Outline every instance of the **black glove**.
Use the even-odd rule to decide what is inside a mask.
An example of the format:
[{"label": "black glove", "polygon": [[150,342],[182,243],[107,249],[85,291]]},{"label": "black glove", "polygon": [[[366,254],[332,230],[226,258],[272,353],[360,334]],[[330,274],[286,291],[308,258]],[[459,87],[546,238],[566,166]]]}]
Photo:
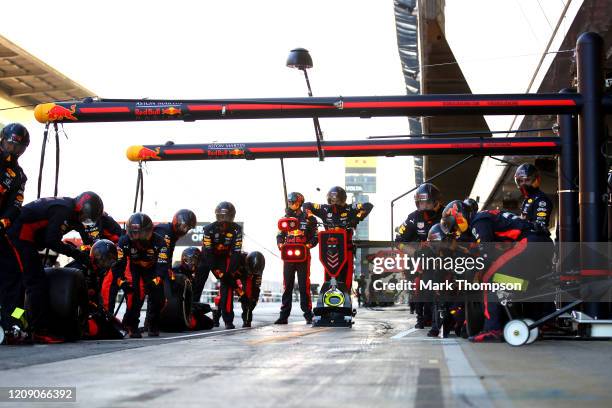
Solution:
[{"label": "black glove", "polygon": [[90,260],[89,253],[84,252],[74,248],[70,256],[84,266],[88,267],[92,265],[90,265]]},{"label": "black glove", "polygon": [[2,236],[6,234],[6,229],[3,223],[1,221],[0,224],[0,236]]}]

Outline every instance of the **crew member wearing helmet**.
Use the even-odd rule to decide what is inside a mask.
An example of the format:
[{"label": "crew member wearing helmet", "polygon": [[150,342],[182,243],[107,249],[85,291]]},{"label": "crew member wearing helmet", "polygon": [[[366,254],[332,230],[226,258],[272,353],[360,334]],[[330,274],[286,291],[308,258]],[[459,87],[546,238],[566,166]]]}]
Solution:
[{"label": "crew member wearing helmet", "polygon": [[[439,190],[434,184],[428,183],[423,183],[417,189],[414,195],[416,210],[408,215],[406,219],[397,230],[397,234],[395,238],[395,242],[423,242],[427,241],[428,232],[432,226],[440,221],[442,207],[440,202],[441,194]],[[428,324],[431,313],[431,306],[430,302],[419,301],[419,297],[427,296],[424,292],[419,289],[420,276],[415,276],[416,288],[411,294],[410,308],[416,312],[417,318],[417,322],[414,328],[422,329]],[[412,298],[414,294],[414,301]]]},{"label": "crew member wearing helmet", "polygon": [[192,246],[184,249],[181,255],[181,259],[180,264],[172,269],[174,274],[183,274],[192,281],[194,281],[196,276],[196,272],[198,265],[200,261],[201,253],[200,249]]},{"label": "crew member wearing helmet", "polygon": [[[39,199],[24,206],[20,214],[8,231],[8,238],[15,251],[12,259],[4,257],[0,269],[11,268],[11,275],[16,268],[18,273],[22,273],[23,282],[29,302],[28,321],[32,335],[32,339],[36,342],[56,342],[59,340],[46,335],[46,315],[48,300],[48,294],[47,283],[40,250],[49,249],[73,258],[84,265],[89,265],[89,251],[85,252],[62,242],[62,237],[70,231],[75,230],[80,224],[92,225],[99,219],[103,212],[103,203],[101,199],[96,193],[89,191],[81,194],[75,198],[63,197]],[[21,286],[17,285],[12,290],[17,292],[10,297],[16,300],[21,298]],[[7,305],[11,311],[20,304]]]},{"label": "crew member wearing helmet", "polygon": [[528,163],[524,163],[517,168],[514,176],[515,182],[521,193],[524,199],[521,206],[521,217],[530,221],[543,230],[548,230],[553,207],[553,203],[545,193],[540,190],[541,178],[539,171],[534,165]]},{"label": "crew member wearing helmet", "polygon": [[[162,279],[167,273],[169,265],[168,250],[164,238],[154,233],[153,223],[148,215],[141,213],[134,213],[128,220],[125,234],[119,239],[118,248],[118,261],[112,269],[113,275],[118,287],[125,291],[127,302],[127,310],[123,318],[123,322],[128,330],[130,337],[135,338],[142,337],[138,329],[141,308],[146,294],[151,299],[149,317],[148,336],[159,336],[159,321],[163,300],[163,284]],[[126,279],[126,270],[128,259],[131,282]]]},{"label": "crew member wearing helmet", "polygon": [[240,298],[242,309],[242,313],[243,327],[251,327],[253,312],[259,300],[263,271],[265,267],[265,258],[259,251],[254,251],[247,254],[243,252],[242,257],[242,265],[240,276],[240,282],[245,294]]},{"label": "crew member wearing helmet", "polygon": [[[330,189],[327,194],[327,204],[304,203],[303,208],[307,214],[313,214],[317,217],[322,220],[325,230],[343,229],[348,231],[348,249],[350,256],[349,260],[337,276],[338,281],[345,283],[348,289],[351,289],[353,269],[352,254],[354,249],[352,243],[352,237],[354,228],[369,215],[374,206],[370,202],[356,203],[349,205],[346,203],[347,195],[345,190],[339,186],[335,186]],[[331,280],[329,275],[325,272],[325,281]]]},{"label": "crew member wearing helmet", "polygon": [[189,230],[195,228],[197,222],[195,213],[188,209],[181,209],[175,213],[171,223],[163,223],[157,224],[154,228],[154,233],[155,233],[161,236],[165,239],[168,250],[168,258],[171,262],[173,258],[174,249],[178,240],[187,234]]},{"label": "crew member wearing helmet", "polygon": [[[451,326],[454,327],[454,322],[451,313],[452,303],[443,297],[450,295],[447,289],[446,291],[434,291],[432,298],[433,302],[432,313],[432,327],[426,335],[430,337],[438,337],[442,328],[444,338],[448,337],[451,330]],[[439,223],[435,223],[429,230],[427,240],[427,245],[422,249],[430,256],[445,258],[454,256],[453,252],[452,237],[445,233]],[[454,278],[452,271],[441,268],[434,270],[427,270],[424,279],[433,281],[437,283],[452,282]]]},{"label": "crew member wearing helmet", "polygon": [[[189,230],[195,228],[197,222],[195,214],[191,210],[185,209],[181,209],[175,213],[171,223],[160,223],[154,226],[154,233],[164,238],[167,247],[168,265],[168,269],[162,277],[164,279],[174,280],[173,272],[171,268],[174,251],[177,241],[185,235],[186,235]],[[149,325],[149,313],[147,312],[144,326],[146,330]],[[148,312],[151,298],[148,298],[147,303],[147,310]]]},{"label": "crew member wearing helmet", "polygon": [[101,305],[102,297],[100,293],[103,280],[107,273],[117,261],[118,257],[118,253],[116,245],[112,241],[105,239],[98,239],[92,246],[90,250],[90,263],[91,267],[86,270],[89,300],[88,321],[84,336],[89,339],[120,339],[124,337],[126,333],[125,329],[121,322],[110,312]]},{"label": "crew member wearing helmet", "polygon": [[15,257],[13,249],[6,236],[6,231],[19,215],[23,201],[23,196],[27,179],[17,160],[27,147],[30,140],[29,134],[26,128],[20,124],[14,123],[4,127],[0,134],[0,320],[7,327],[11,327],[16,323],[11,315],[15,307],[19,302],[18,297],[20,292],[17,288],[21,285],[22,277],[15,265]]},{"label": "crew member wearing helmet", "polygon": [[303,211],[301,206],[304,202],[304,196],[298,192],[293,192],[288,195],[287,200],[288,206],[285,211],[285,216],[296,218],[299,224],[297,229],[292,231],[279,231],[276,238],[279,250],[286,244],[302,244],[306,247],[307,253],[306,261],[300,262],[283,262],[283,288],[282,303],[279,317],[275,323],[278,324],[287,324],[291,310],[294,285],[296,272],[298,281],[300,296],[300,306],[307,323],[311,325],[313,317],[310,284],[310,266],[311,260],[310,249],[318,244],[317,231],[317,222],[314,216]]},{"label": "crew member wearing helmet", "polygon": [[220,303],[222,315],[226,329],[236,328],[233,324],[234,315],[233,306],[234,284],[236,280],[242,246],[242,227],[234,222],[236,210],[232,203],[224,201],[217,205],[215,212],[216,221],[206,226],[203,232],[203,238],[202,255],[198,269],[194,290],[194,300],[199,301],[202,292],[208,276],[211,271],[220,282]]},{"label": "crew member wearing helmet", "polygon": [[[445,233],[458,236],[470,229],[474,238],[479,246],[479,251],[485,262],[485,271],[481,281],[486,283],[491,281],[496,273],[511,273],[514,278],[528,280],[534,272],[544,275],[549,267],[552,259],[552,242],[548,234],[544,233],[530,222],[511,213],[494,210],[481,211],[472,215],[470,209],[462,202],[457,200],[449,203],[443,211],[440,225]],[[471,342],[488,342],[502,341],[502,323],[503,313],[494,293],[484,293],[485,309],[485,324],[482,332],[475,336],[469,337]],[[497,253],[493,246],[484,243],[501,242],[519,243],[509,247],[503,253]],[[529,261],[529,270],[523,267],[516,268],[515,266],[526,259]],[[544,243],[538,247],[526,245],[531,242]]]},{"label": "crew member wearing helmet", "polygon": [[[84,250],[91,247],[99,240],[105,239],[117,244],[120,237],[123,233],[121,226],[108,214],[105,211],[95,224],[86,226],[81,224],[77,229],[82,241]],[[101,290],[102,304],[106,309],[112,312],[114,309],[116,296],[119,289],[115,281],[112,276],[112,272],[108,269],[103,277]]]},{"label": "crew member wearing helmet", "polygon": [[395,239],[396,242],[423,242],[427,241],[428,232],[432,226],[440,221],[442,207],[440,202],[441,196],[439,189],[434,185],[430,183],[424,183],[419,186],[414,195],[416,210],[410,214],[398,229]]}]

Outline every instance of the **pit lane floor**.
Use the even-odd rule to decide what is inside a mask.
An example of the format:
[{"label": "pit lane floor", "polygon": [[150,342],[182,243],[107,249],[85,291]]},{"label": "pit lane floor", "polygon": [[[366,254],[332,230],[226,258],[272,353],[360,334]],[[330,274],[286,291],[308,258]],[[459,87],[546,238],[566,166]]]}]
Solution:
[{"label": "pit lane floor", "polygon": [[[610,341],[545,340],[519,349],[504,344],[471,344],[461,338],[433,339],[425,337],[425,331],[412,329],[415,321],[405,308],[360,309],[353,329],[329,328],[312,328],[305,324],[295,304],[289,326],[276,326],[271,324],[278,315],[279,304],[262,303],[254,312],[255,326],[251,329],[219,330],[196,333],[163,334],[159,339],[126,340],[20,347],[0,347],[0,386],[76,386],[77,403],[41,403],[34,406],[103,407],[188,407],[192,406],[251,407],[335,406],[339,403],[353,407],[563,407],[612,406],[612,350]],[[0,407],[7,406],[25,407],[27,403],[0,403]]]}]

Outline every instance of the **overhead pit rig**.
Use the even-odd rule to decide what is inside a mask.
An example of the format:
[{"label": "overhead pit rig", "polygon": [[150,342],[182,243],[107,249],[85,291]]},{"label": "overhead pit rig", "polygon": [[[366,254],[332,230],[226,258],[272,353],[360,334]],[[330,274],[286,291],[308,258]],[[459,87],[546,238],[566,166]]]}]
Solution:
[{"label": "overhead pit rig", "polygon": [[[564,90],[557,94],[421,95],[415,96],[275,98],[261,99],[165,100],[89,99],[81,101],[43,104],[36,107],[35,116],[40,123],[69,123],[179,120],[183,121],[245,119],[358,117],[458,115],[558,115],[559,137],[469,138],[436,138],[333,141],[322,141],[320,147],[314,142],[238,143],[198,145],[155,145],[133,146],[128,149],[128,159],[135,161],[149,161],[320,157],[375,156],[424,155],[464,152],[476,156],[507,155],[558,155],[558,173],[560,241],[585,243],[602,242],[612,238],[612,232],[606,236],[602,229],[606,207],[603,198],[606,192],[607,164],[601,150],[605,143],[604,115],[612,113],[612,95],[604,95],[603,56],[603,40],[597,33],[583,33],[576,44],[577,90]],[[570,267],[584,282],[610,277],[609,267],[582,245],[579,263]],[[597,306],[594,302],[584,310],[597,317]],[[525,325],[530,330],[543,322]],[[570,175],[578,173],[578,186]],[[562,271],[568,271],[567,265],[562,265]],[[580,315],[581,322],[585,322],[585,315]]]}]

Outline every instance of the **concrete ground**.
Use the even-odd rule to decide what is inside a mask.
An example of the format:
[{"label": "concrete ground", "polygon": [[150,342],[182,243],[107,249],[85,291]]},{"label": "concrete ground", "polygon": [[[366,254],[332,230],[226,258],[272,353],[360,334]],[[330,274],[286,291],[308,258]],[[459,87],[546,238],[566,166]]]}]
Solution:
[{"label": "concrete ground", "polygon": [[[305,324],[295,304],[290,325],[276,326],[271,324],[278,315],[279,304],[262,303],[255,311],[255,327],[250,329],[220,330],[196,333],[165,334],[159,338],[75,343],[71,344],[0,348],[0,386],[74,386],[77,390],[77,403],[41,403],[34,406],[113,407],[227,406],[232,407],[328,407],[337,405],[361,407],[612,407],[612,350],[610,341],[545,340],[520,348],[513,348],[505,344],[471,344],[461,338],[433,339],[425,336],[425,331],[413,329],[415,321],[405,308],[360,309],[353,329],[329,328],[313,328]],[[17,403],[12,406],[23,407],[29,404]],[[0,407],[12,405],[0,402]]]}]

